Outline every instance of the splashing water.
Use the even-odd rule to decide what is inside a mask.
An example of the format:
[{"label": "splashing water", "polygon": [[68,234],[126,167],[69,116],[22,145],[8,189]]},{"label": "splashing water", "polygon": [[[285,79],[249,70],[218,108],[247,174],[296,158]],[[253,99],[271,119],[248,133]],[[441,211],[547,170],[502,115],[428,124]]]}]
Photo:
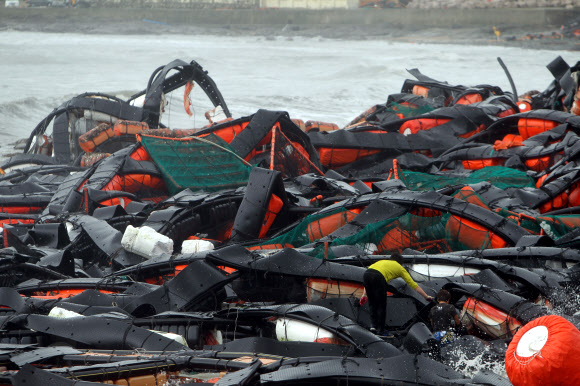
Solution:
[{"label": "splashing water", "polygon": [[578,288],[568,288],[567,291],[563,291],[558,294],[559,300],[560,301],[553,306],[553,308],[547,310],[549,314],[563,317],[571,322],[578,328],[580,328],[580,292]]},{"label": "splashing water", "polygon": [[507,378],[507,375],[505,367],[505,362],[499,354],[489,347],[486,347],[483,351],[478,354],[468,353],[460,347],[454,347],[447,353],[453,358],[444,361],[444,363],[456,370],[458,372],[468,377],[472,377],[480,371],[483,370],[489,370],[496,374]]}]

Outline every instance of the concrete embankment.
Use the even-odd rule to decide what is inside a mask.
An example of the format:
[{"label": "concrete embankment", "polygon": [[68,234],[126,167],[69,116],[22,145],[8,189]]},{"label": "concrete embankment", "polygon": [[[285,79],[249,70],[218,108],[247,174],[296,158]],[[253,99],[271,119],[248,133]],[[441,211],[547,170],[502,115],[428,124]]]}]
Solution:
[{"label": "concrete embankment", "polygon": [[413,30],[419,30],[423,28],[470,28],[496,26],[506,26],[535,29],[566,24],[570,20],[580,17],[580,8],[570,9],[541,8],[471,9],[362,9],[345,10],[341,9],[328,10],[283,9],[173,9],[155,8],[151,9],[133,8],[0,8],[0,23],[5,26],[33,23],[39,25],[72,22],[77,25],[88,23],[93,25],[102,22],[140,22],[144,19],[171,25],[206,26],[215,25],[261,25],[265,26],[290,24],[318,26],[325,25],[331,26],[336,25],[385,25]]}]

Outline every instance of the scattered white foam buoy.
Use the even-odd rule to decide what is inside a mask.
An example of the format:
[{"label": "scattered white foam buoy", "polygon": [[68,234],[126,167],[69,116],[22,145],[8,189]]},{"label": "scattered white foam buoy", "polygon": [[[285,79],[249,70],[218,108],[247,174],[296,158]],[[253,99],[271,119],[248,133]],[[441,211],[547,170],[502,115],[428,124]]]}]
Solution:
[{"label": "scattered white foam buoy", "polygon": [[147,258],[157,258],[167,254],[171,255],[173,252],[173,240],[166,236],[160,234],[153,229],[146,226],[138,228],[129,225],[126,229],[121,242],[122,246],[126,250]]},{"label": "scattered white foam buoy", "polygon": [[377,251],[378,253],[378,248],[376,244],[372,243],[366,243],[363,249],[365,253],[370,254],[375,254]]},{"label": "scattered white foam buoy", "polygon": [[182,244],[181,253],[183,254],[200,252],[208,250],[213,250],[215,245],[211,242],[206,240],[185,240]]},{"label": "scattered white foam buoy", "polygon": [[84,316],[80,314],[73,311],[68,310],[58,307],[53,307],[47,316],[51,317],[67,319],[68,318],[82,317]]},{"label": "scattered white foam buoy", "polygon": [[533,385],[551,386],[560,385],[580,385],[580,373],[575,366],[580,360],[580,331],[571,323],[562,317],[554,315],[548,315],[536,319],[528,323],[516,333],[507,350],[505,360],[506,371],[510,380],[514,386]]}]

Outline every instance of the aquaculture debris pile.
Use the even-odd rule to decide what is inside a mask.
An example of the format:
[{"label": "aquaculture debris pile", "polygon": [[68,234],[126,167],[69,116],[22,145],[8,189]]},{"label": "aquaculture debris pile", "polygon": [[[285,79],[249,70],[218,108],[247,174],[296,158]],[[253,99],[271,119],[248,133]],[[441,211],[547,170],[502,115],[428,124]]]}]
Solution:
[{"label": "aquaculture debris pile", "polygon": [[[578,382],[573,364],[580,355],[576,292],[579,280],[580,242],[580,96],[578,88],[579,63],[571,67],[558,57],[547,66],[555,80],[543,91],[509,92],[492,85],[461,86],[435,80],[414,69],[400,90],[341,128],[334,124],[293,119],[285,112],[261,110],[250,116],[234,119],[214,81],[198,63],[176,60],[155,70],[145,90],[126,100],[99,93],[85,93],[65,102],[42,120],[29,136],[23,153],[4,162],[0,179],[2,242],[0,253],[1,354],[0,384],[119,385],[175,385],[179,384],[258,385],[331,384],[508,385],[507,377],[483,369],[475,374],[460,373],[458,358],[480,358],[490,369],[505,362],[511,382],[517,385],[541,378],[544,385]],[[465,328],[455,340],[443,346],[435,339],[428,315],[434,304],[418,296],[400,278],[390,281],[385,325],[394,337],[377,336],[370,331],[369,304],[360,305],[366,266],[389,257],[400,251],[409,274],[431,296],[446,288]],[[205,115],[211,123],[201,129],[170,129],[163,124],[166,95],[181,92],[186,113],[191,113],[190,92],[196,83],[215,107]]]}]

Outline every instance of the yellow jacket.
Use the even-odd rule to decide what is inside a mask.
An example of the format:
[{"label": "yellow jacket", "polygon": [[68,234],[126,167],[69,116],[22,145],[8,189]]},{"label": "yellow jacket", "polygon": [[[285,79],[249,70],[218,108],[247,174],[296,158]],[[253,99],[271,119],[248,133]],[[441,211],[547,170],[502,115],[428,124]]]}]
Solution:
[{"label": "yellow jacket", "polygon": [[407,271],[398,263],[394,261],[388,260],[381,260],[369,266],[369,269],[373,269],[379,272],[384,276],[387,283],[392,280],[399,277],[401,278],[413,289],[417,288],[419,284],[415,283]]}]

